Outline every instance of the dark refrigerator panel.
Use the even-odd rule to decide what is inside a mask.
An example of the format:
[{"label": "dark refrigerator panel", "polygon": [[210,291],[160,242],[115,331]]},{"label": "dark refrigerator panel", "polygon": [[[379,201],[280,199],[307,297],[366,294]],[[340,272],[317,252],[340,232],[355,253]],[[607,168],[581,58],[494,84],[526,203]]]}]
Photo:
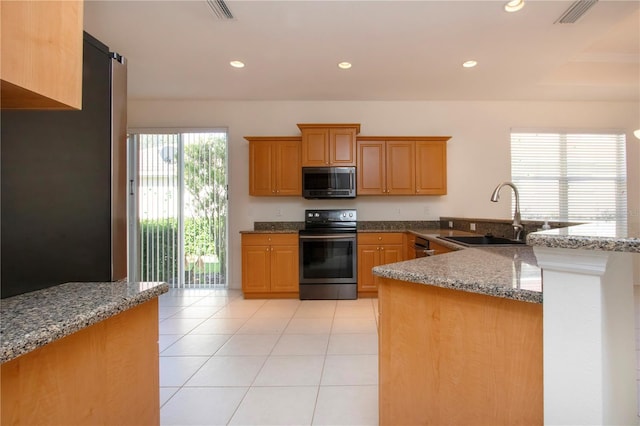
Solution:
[{"label": "dark refrigerator panel", "polygon": [[112,273],[112,127],[111,61],[109,49],[85,32],[83,55],[83,109],[79,111],[4,111],[0,114],[1,136],[1,235],[1,294],[3,298],[71,281],[112,281]]}]

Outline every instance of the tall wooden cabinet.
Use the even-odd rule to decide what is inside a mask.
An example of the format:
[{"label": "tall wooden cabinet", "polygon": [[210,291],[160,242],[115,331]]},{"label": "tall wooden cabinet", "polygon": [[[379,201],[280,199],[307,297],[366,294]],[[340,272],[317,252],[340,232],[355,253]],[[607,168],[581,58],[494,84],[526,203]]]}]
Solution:
[{"label": "tall wooden cabinet", "polygon": [[446,142],[449,137],[362,137],[357,139],[357,195],[446,195]]},{"label": "tall wooden cabinet", "polygon": [[375,277],[371,271],[373,267],[385,264],[394,263],[404,260],[404,237],[403,233],[358,233],[358,297],[375,297],[377,294],[377,283]]},{"label": "tall wooden cabinet", "polygon": [[82,103],[83,0],[62,0],[60,1],[4,1],[0,2],[1,30],[1,64],[0,69],[1,89],[1,108],[6,109],[81,109]]},{"label": "tall wooden cabinet", "polygon": [[302,134],[302,167],[351,166],[356,166],[356,136],[360,130],[360,124],[297,124]]},{"label": "tall wooden cabinet", "polygon": [[255,196],[301,196],[301,190],[300,137],[245,137],[249,142],[249,194]]},{"label": "tall wooden cabinet", "polygon": [[245,298],[297,298],[299,293],[299,259],[298,234],[253,233],[251,234],[242,234],[242,288]]}]

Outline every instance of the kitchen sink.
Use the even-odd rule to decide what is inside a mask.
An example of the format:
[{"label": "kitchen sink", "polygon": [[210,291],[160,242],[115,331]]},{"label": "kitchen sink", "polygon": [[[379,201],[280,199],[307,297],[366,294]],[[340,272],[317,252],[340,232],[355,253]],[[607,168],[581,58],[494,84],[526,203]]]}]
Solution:
[{"label": "kitchen sink", "polygon": [[489,234],[484,236],[459,236],[437,237],[446,241],[447,241],[466,246],[512,246],[525,245],[524,241],[513,240],[501,237],[496,237]]}]

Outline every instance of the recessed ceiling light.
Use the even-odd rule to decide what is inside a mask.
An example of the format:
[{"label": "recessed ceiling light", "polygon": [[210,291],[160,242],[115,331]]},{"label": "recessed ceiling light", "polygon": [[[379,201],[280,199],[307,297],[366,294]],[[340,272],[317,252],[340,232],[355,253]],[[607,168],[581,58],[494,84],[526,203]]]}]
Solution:
[{"label": "recessed ceiling light", "polygon": [[338,67],[342,69],[350,69],[352,66],[353,65],[349,62],[340,62],[339,64],[338,62]]},{"label": "recessed ceiling light", "polygon": [[526,1],[522,0],[512,0],[505,4],[504,9],[505,11],[510,12],[516,12],[520,10],[524,7]]},{"label": "recessed ceiling light", "polygon": [[245,65],[242,61],[234,60],[230,62],[230,65],[235,68],[244,68],[245,66]]},{"label": "recessed ceiling light", "polygon": [[477,65],[477,61],[473,60],[470,60],[465,62],[461,65],[466,68],[472,68],[476,66]]}]

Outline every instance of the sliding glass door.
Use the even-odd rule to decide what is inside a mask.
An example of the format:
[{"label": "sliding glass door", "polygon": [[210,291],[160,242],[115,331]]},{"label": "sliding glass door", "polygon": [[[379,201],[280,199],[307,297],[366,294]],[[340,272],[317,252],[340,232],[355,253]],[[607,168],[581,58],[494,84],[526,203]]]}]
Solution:
[{"label": "sliding glass door", "polygon": [[227,137],[226,130],[160,132],[148,131],[130,132],[129,145],[130,198],[129,202],[130,242],[129,275],[134,279],[144,281],[164,281],[175,287],[191,288],[227,285]]}]

